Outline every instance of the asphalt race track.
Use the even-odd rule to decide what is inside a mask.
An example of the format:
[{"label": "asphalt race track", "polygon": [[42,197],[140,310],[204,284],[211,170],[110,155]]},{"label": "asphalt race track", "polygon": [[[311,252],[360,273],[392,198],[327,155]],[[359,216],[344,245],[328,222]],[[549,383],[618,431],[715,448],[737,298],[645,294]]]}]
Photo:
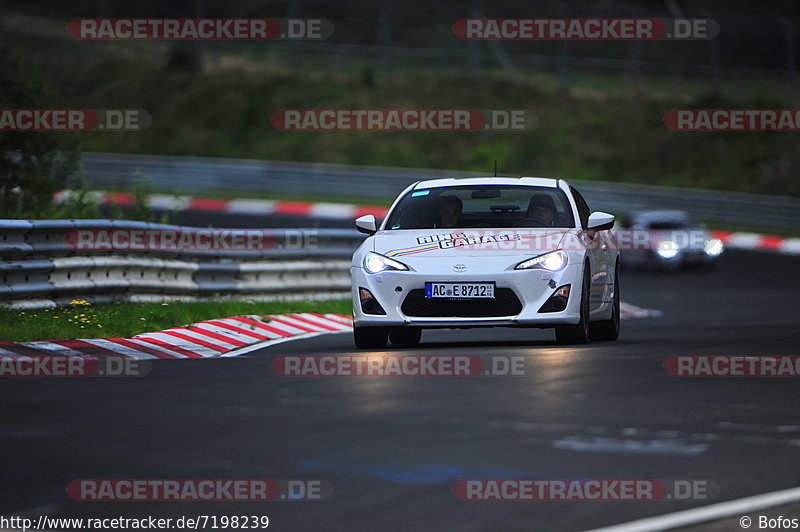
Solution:
[{"label": "asphalt race track", "polygon": [[[525,356],[525,377],[422,378],[281,378],[269,371],[270,358],[280,354],[354,354],[351,336],[339,334],[287,342],[236,358],[158,361],[148,376],[136,379],[6,379],[0,387],[2,469],[0,514],[24,510],[66,517],[221,515],[269,515],[271,530],[437,531],[448,530],[581,530],[698,506],[708,502],[463,502],[450,493],[456,479],[501,477],[567,479],[609,478],[706,479],[720,486],[717,502],[800,485],[797,457],[800,450],[800,411],[797,407],[799,381],[789,378],[673,378],[661,366],[668,355],[797,355],[800,318],[795,299],[800,288],[799,259],[775,254],[731,251],[724,256],[717,272],[692,271],[671,275],[625,272],[620,284],[624,302],[664,312],[660,318],[625,320],[620,342],[566,348],[555,345],[551,331],[511,329],[425,332],[420,347],[395,353]],[[336,489],[329,501],[248,503],[156,502],[76,502],[66,498],[65,485],[75,478],[209,478],[326,478]]]}]

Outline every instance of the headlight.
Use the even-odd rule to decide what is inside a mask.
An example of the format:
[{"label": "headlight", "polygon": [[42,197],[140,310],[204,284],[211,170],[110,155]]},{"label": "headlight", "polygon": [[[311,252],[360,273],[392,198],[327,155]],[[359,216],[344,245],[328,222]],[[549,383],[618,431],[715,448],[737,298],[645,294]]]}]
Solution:
[{"label": "headlight", "polygon": [[669,259],[673,258],[677,255],[679,250],[679,246],[673,241],[666,240],[659,243],[656,251],[659,256],[665,259]]},{"label": "headlight", "polygon": [[566,265],[568,261],[566,252],[560,250],[550,252],[522,262],[515,266],[515,270],[534,269],[544,269],[550,271],[557,271],[563,269]]},{"label": "headlight", "polygon": [[704,246],[704,250],[706,254],[712,257],[717,257],[723,252],[724,248],[724,244],[720,239],[716,238],[712,238],[706,242]]},{"label": "headlight", "polygon": [[371,273],[379,273],[386,270],[394,270],[405,271],[409,270],[409,267],[398,261],[392,259],[380,254],[372,252],[369,252],[364,260],[364,266],[367,271]]}]

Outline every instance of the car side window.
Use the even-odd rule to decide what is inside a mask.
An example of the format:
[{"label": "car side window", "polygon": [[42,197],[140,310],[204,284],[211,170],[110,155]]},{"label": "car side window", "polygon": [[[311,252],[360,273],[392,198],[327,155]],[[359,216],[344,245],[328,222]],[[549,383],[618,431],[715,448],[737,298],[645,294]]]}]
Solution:
[{"label": "car side window", "polygon": [[585,229],[588,225],[588,221],[590,213],[590,210],[588,205],[582,196],[574,188],[570,187],[571,192],[575,200],[578,211],[579,216],[581,223],[581,227]]}]

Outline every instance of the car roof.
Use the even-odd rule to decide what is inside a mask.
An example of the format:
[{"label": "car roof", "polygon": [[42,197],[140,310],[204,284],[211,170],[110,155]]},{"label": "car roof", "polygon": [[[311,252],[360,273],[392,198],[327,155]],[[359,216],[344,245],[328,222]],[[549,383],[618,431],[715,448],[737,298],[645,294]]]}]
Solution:
[{"label": "car roof", "polygon": [[448,178],[420,181],[414,186],[414,190],[443,187],[458,186],[481,185],[505,185],[528,186],[535,186],[553,188],[558,188],[558,179],[551,178],[529,177],[472,177],[468,178]]}]

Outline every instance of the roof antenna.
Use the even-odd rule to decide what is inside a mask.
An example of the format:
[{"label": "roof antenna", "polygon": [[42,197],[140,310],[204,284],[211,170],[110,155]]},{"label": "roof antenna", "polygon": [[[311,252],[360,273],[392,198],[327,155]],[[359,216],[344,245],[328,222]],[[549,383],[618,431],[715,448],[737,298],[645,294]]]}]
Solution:
[{"label": "roof antenna", "polygon": [[495,158],[494,163],[494,177],[497,177],[497,161]]}]

